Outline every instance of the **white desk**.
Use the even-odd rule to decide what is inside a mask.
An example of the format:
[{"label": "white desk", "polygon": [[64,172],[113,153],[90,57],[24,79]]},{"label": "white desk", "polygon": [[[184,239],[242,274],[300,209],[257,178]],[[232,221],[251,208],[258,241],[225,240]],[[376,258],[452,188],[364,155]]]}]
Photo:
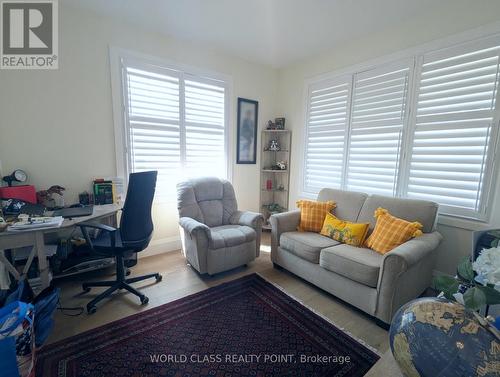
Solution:
[{"label": "white desk", "polygon": [[[61,226],[62,227],[20,231],[7,231],[0,232],[0,263],[3,263],[7,269],[14,277],[17,280],[27,274],[35,256],[38,258],[38,266],[41,282],[41,290],[50,285],[49,269],[45,249],[44,234],[56,233],[62,230],[75,227],[80,223],[87,221],[100,219],[112,216],[122,207],[114,204],[107,205],[94,205],[93,214],[89,216],[73,218],[74,219],[65,219]],[[4,250],[23,247],[32,246],[28,259],[21,275],[5,257]]]}]

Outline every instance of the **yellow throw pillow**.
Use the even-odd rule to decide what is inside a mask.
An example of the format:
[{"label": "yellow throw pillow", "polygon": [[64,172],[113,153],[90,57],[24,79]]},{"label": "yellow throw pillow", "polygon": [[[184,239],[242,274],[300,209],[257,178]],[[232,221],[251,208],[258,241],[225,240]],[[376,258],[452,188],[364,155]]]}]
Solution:
[{"label": "yellow throw pillow", "polygon": [[374,216],[377,220],[373,233],[367,238],[365,245],[378,253],[384,254],[388,252],[412,238],[422,235],[422,225],[418,222],[410,222],[393,216],[385,209],[379,208],[375,211]]},{"label": "yellow throw pillow", "polygon": [[359,246],[363,244],[369,228],[369,223],[355,223],[338,219],[333,215],[327,212],[320,234],[324,235],[343,243],[354,246]]},{"label": "yellow throw pillow", "polygon": [[297,206],[301,212],[300,223],[297,230],[301,231],[320,232],[323,224],[324,219],[327,213],[331,211],[335,208],[335,204],[333,201],[321,202],[305,200],[297,200]]}]

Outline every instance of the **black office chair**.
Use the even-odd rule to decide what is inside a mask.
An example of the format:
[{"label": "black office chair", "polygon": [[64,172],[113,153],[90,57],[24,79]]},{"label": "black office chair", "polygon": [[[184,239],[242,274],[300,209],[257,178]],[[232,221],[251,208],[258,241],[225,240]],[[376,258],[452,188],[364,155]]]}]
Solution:
[{"label": "black office chair", "polygon": [[[79,224],[85,238],[91,249],[98,253],[116,257],[116,280],[112,281],[86,282],[81,285],[85,292],[90,291],[90,287],[110,287],[87,304],[87,312],[91,314],[96,312],[96,303],[109,296],[116,290],[125,289],[140,298],[141,304],[146,305],[150,299],[128,284],[151,278],[155,278],[158,283],[163,277],[158,273],[154,273],[136,277],[126,278],[126,272],[124,264],[124,257],[144,250],[148,245],[151,239],[153,231],[153,224],[151,216],[151,210],[157,178],[157,171],[148,172],[134,173],[130,174],[126,199],[122,211],[119,229],[106,225],[94,222],[86,222]],[[88,228],[95,228],[101,231],[97,238],[92,240],[88,233]]]}]

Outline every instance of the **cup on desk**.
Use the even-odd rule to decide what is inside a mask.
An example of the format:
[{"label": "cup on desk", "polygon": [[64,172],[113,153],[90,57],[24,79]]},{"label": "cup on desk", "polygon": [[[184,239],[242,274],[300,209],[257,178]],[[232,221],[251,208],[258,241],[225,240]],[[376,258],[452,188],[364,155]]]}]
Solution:
[{"label": "cup on desk", "polygon": [[2,218],[4,217],[0,217],[0,232],[4,231],[7,227],[7,222]]}]

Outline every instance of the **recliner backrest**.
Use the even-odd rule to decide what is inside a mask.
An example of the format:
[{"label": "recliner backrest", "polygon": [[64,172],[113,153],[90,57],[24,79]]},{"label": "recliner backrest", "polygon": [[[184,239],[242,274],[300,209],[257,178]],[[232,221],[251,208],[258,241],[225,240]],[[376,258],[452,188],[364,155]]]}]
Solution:
[{"label": "recliner backrest", "polygon": [[177,204],[179,213],[179,217],[190,217],[210,227],[218,226],[228,224],[231,216],[237,209],[237,203],[233,187],[229,181],[219,179],[212,177],[191,179],[177,184]]}]

